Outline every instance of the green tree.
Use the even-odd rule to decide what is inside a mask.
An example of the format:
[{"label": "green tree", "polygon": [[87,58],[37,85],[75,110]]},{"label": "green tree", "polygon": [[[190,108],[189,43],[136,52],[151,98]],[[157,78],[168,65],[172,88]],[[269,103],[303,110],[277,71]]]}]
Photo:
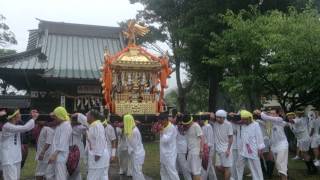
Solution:
[{"label": "green tree", "polygon": [[238,13],[229,11],[222,17],[228,28],[220,35],[215,34],[209,49],[216,55],[207,62],[223,67],[224,71],[224,76],[221,84],[230,92],[236,95],[242,95],[233,100],[240,101],[246,98],[250,103],[249,108],[253,109],[257,104],[251,101],[260,99],[258,95],[270,96],[276,94],[283,109],[288,110],[293,110],[301,106],[312,104],[318,107],[320,100],[320,82],[320,45],[320,16],[316,10],[308,7],[300,13],[294,8],[289,8],[288,13],[286,13],[276,10],[261,14],[256,7],[248,11],[243,10]]},{"label": "green tree", "polygon": [[[1,46],[0,53],[0,57],[3,56],[11,55],[16,53],[16,51],[14,50],[6,49],[2,49],[9,45],[13,44],[17,44],[14,33],[11,31],[10,30],[9,26],[5,23],[5,19],[7,19],[2,15],[0,13],[0,48]],[[0,79],[0,94],[7,94],[11,86],[4,80],[2,79]]]}]

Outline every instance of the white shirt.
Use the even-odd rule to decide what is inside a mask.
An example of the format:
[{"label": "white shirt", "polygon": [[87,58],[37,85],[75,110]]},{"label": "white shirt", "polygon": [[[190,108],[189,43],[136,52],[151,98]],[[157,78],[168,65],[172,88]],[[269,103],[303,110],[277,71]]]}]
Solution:
[{"label": "white shirt", "polygon": [[272,122],[271,139],[271,150],[276,153],[277,151],[288,149],[288,142],[284,131],[284,127],[288,124],[280,117],[275,117],[267,115],[263,112],[262,111],[261,116],[262,120],[266,121],[270,121]]},{"label": "white shirt", "polygon": [[186,134],[187,140],[188,154],[198,155],[200,154],[201,144],[201,137],[203,134],[202,130],[198,123],[193,123],[187,131]]},{"label": "white shirt", "polygon": [[111,153],[112,145],[112,141],[116,140],[116,136],[115,131],[112,125],[108,124],[107,125],[105,128],[105,133],[107,144],[107,148],[109,149],[109,153]]},{"label": "white shirt", "polygon": [[128,148],[126,136],[123,133],[123,132],[122,128],[116,127],[116,131],[118,139],[118,151],[126,151]]},{"label": "white shirt", "polygon": [[176,146],[177,130],[173,124],[172,126],[171,122],[163,131],[160,135],[160,162],[163,163],[168,163],[172,162],[174,164],[176,161],[177,154],[177,150]]},{"label": "white shirt", "polygon": [[225,120],[223,120],[225,121],[221,124],[217,122],[214,123],[214,134],[216,146],[216,151],[220,153],[222,152],[226,152],[228,148],[229,142],[229,136],[233,136],[233,130],[232,125],[229,121]]},{"label": "white shirt", "polygon": [[80,156],[81,158],[84,157],[84,152],[85,154],[84,150],[83,135],[84,135],[87,129],[84,125],[77,125],[72,127],[72,137],[70,139],[70,146],[73,145],[77,145],[79,149],[80,153]]},{"label": "white shirt", "polygon": [[239,135],[241,140],[239,143],[239,154],[244,157],[252,159],[259,159],[258,150],[263,150],[261,149],[265,148],[263,136],[258,123],[256,122],[252,122],[251,124],[247,125],[243,125],[241,131]]},{"label": "white shirt", "polygon": [[2,130],[2,134],[1,143],[2,147],[0,151],[1,151],[1,156],[2,160],[1,161],[2,165],[10,165],[21,162],[22,158],[21,149],[21,142],[20,133],[23,133],[29,131],[34,128],[35,123],[33,119],[31,119],[24,125],[16,125],[8,122],[3,125]]},{"label": "white shirt", "polygon": [[232,149],[236,149],[234,150],[238,149],[238,142],[240,137],[239,136],[240,131],[241,127],[241,125],[233,123],[232,122],[233,134],[233,138]]},{"label": "white shirt", "polygon": [[206,142],[203,142],[207,144],[209,148],[213,149],[214,147],[214,139],[213,130],[211,126],[212,125],[206,124],[203,127],[202,125],[202,129],[204,137],[204,141]]},{"label": "white shirt", "polygon": [[[109,153],[107,149],[106,139],[103,125],[100,121],[96,121],[89,125],[87,144],[88,154],[88,168],[91,169],[95,169],[106,168],[109,164]],[[95,156],[100,156],[100,159],[97,161],[95,161]]]},{"label": "white shirt", "polygon": [[130,137],[127,137],[128,147],[128,152],[130,156],[134,159],[135,163],[142,165],[144,162],[145,155],[145,151],[143,146],[140,132],[138,128],[136,127],[134,127],[132,134]]},{"label": "white shirt", "polygon": [[308,130],[307,119],[306,119],[302,117],[298,118],[293,119],[294,123],[292,126],[293,128],[292,130],[295,135],[298,141],[299,140],[310,138],[309,137]]},{"label": "white shirt", "polygon": [[[38,138],[37,146],[37,150],[35,158],[35,160],[38,160],[39,156],[41,153],[43,149],[46,144],[50,144],[51,146],[53,139],[54,133],[54,129],[51,128],[47,126],[44,126],[41,130],[41,131]],[[49,150],[51,150],[50,146],[46,151],[44,155],[44,157],[43,161],[48,161],[49,157],[52,152]]]},{"label": "white shirt", "polygon": [[52,148],[52,153],[59,151],[57,158],[57,162],[67,162],[67,160],[69,152],[69,145],[72,133],[72,129],[70,121],[64,121],[56,127],[53,139]]},{"label": "white shirt", "polygon": [[312,137],[316,137],[320,136],[320,118],[316,118],[318,119],[313,120],[311,124],[311,128],[315,129],[314,130]]},{"label": "white shirt", "polygon": [[177,145],[177,153],[179,153],[186,154],[187,152],[188,147],[187,146],[187,140],[186,135],[182,134],[178,131],[177,136],[177,141],[176,139]]}]

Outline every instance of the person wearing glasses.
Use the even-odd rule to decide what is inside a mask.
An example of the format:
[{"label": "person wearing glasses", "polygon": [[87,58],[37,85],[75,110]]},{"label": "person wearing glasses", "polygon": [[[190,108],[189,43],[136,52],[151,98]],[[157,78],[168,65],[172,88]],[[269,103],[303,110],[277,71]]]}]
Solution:
[{"label": "person wearing glasses", "polygon": [[20,179],[20,174],[22,157],[21,146],[21,139],[20,134],[29,131],[33,129],[35,125],[35,120],[38,118],[39,114],[36,110],[31,110],[31,115],[32,119],[29,120],[26,124],[22,125],[16,125],[21,119],[21,115],[19,109],[10,112],[9,109],[6,113],[6,122],[2,128],[1,146],[0,154],[3,172],[3,180],[15,180]]}]

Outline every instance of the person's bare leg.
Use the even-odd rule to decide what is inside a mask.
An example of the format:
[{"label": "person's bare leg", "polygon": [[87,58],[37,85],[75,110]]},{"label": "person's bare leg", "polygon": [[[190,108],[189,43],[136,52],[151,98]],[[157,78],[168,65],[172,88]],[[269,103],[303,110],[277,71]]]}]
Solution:
[{"label": "person's bare leg", "polygon": [[197,175],[193,175],[193,180],[201,180],[201,176]]},{"label": "person's bare leg", "polygon": [[231,175],[230,168],[225,167],[224,170],[224,180],[230,180]]},{"label": "person's bare leg", "polygon": [[280,173],[281,180],[287,180],[287,176],[284,175]]},{"label": "person's bare leg", "polygon": [[44,177],[42,176],[36,176],[35,179],[38,180],[44,180]]},{"label": "person's bare leg", "polygon": [[318,148],[314,148],[313,151],[315,159],[315,160],[319,160],[319,149]]}]

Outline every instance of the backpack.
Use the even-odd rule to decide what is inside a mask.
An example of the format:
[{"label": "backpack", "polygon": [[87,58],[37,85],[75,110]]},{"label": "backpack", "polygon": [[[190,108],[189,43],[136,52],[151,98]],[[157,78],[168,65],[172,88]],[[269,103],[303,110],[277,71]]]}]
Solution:
[{"label": "backpack", "polygon": [[69,152],[67,162],[67,169],[70,176],[74,173],[78,166],[80,158],[80,151],[77,145],[71,145],[73,146],[69,146]]}]

